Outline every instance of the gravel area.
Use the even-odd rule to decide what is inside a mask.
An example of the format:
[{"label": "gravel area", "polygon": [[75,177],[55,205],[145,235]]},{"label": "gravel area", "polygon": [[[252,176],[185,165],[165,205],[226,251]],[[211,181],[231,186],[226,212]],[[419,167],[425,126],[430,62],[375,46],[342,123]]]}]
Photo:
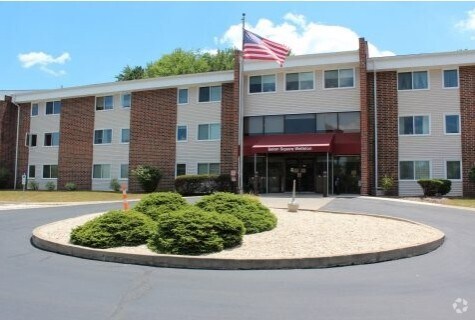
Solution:
[{"label": "gravel area", "polygon": [[[243,244],[239,247],[208,255],[205,257],[222,258],[249,259],[322,257],[374,252],[413,246],[436,240],[442,237],[443,233],[436,229],[425,225],[403,221],[371,216],[307,211],[300,211],[296,213],[290,213],[282,209],[272,209],[278,218],[278,226],[273,230],[257,234],[244,236]],[[38,235],[46,239],[64,244],[69,243],[69,237],[72,229],[99,215],[99,213],[61,221],[43,226],[38,229]],[[125,247],[105,249],[107,251],[156,255],[144,245],[137,247]]]}]

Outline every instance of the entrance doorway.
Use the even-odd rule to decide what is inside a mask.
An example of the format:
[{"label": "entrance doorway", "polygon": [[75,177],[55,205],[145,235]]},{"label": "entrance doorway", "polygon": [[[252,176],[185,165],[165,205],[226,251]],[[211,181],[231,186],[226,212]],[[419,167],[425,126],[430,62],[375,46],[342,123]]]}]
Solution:
[{"label": "entrance doorway", "polygon": [[293,186],[293,180],[296,179],[296,188],[297,192],[315,192],[315,161],[314,157],[309,159],[286,159],[286,191],[291,193]]}]

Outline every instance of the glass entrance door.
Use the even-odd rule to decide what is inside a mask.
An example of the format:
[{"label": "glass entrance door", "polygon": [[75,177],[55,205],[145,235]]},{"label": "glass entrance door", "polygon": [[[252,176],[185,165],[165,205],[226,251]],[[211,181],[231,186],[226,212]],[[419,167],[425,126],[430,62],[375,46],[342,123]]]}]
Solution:
[{"label": "glass entrance door", "polygon": [[315,163],[314,158],[293,159],[286,159],[286,191],[291,193],[293,185],[293,181],[295,178],[297,186],[296,185],[297,192],[315,192]]}]

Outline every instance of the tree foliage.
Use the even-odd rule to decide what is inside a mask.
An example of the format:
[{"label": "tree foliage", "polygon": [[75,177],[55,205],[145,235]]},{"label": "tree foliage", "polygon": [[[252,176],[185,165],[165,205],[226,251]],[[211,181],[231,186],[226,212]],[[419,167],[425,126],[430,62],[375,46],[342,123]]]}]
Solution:
[{"label": "tree foliage", "polygon": [[178,48],[171,53],[163,55],[159,60],[148,63],[144,69],[141,66],[131,67],[127,65],[116,78],[119,81],[176,75],[198,73],[217,71],[230,70],[234,68],[234,49],[218,50],[215,54],[213,53],[189,50],[188,51]]}]

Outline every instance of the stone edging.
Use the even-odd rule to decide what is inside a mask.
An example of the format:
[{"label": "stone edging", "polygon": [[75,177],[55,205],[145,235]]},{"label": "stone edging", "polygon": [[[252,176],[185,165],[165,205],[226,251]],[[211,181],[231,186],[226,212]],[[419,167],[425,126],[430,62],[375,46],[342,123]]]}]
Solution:
[{"label": "stone edging", "polygon": [[[295,269],[322,268],[366,264],[412,257],[428,253],[436,249],[444,243],[445,235],[433,241],[413,246],[377,252],[371,252],[358,254],[322,257],[308,257],[291,259],[287,258],[261,259],[245,259],[213,258],[198,256],[190,256],[168,255],[162,254],[148,255],[106,251],[102,250],[55,242],[41,237],[39,231],[42,227],[40,226],[33,231],[31,242],[35,247],[48,251],[88,259],[120,263],[143,265],[149,266],[196,269],[248,270],[257,269]],[[369,214],[331,211],[333,213],[362,215],[403,221],[415,224],[424,225],[413,221],[392,217]]]}]

